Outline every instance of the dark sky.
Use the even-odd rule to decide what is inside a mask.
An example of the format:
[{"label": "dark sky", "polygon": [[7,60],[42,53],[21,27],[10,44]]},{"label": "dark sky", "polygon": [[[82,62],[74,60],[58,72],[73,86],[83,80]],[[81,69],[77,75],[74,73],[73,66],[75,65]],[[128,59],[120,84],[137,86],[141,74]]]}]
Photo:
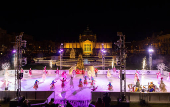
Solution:
[{"label": "dark sky", "polygon": [[78,41],[79,36],[80,32],[81,34],[86,28],[88,24],[91,31],[92,30],[97,36],[97,41],[117,41],[118,37],[117,36],[117,32],[119,31],[123,32],[126,36],[127,41],[138,40],[146,38],[147,36],[151,36],[153,32],[159,32],[162,30],[170,31],[170,8],[168,3],[162,1],[157,3],[153,2],[127,2],[129,1],[124,2],[120,0],[122,2],[81,2],[83,1],[78,2],[74,2],[70,0],[71,2],[64,1],[63,3],[59,2],[53,2],[49,3],[45,2],[41,2],[37,3],[33,2],[15,3],[1,4],[0,9],[0,27],[10,32],[24,32],[33,36],[37,39],[44,40],[44,39],[62,41]]}]

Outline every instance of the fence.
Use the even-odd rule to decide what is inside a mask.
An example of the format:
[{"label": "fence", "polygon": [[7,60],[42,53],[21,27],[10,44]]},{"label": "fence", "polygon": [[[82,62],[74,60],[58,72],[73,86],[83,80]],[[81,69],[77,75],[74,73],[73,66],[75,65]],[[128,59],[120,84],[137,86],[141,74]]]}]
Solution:
[{"label": "fence", "polygon": [[[25,96],[26,99],[35,100],[46,100],[49,96],[53,96],[54,95],[54,99],[55,98],[55,94],[52,93],[55,93],[52,91],[21,91],[21,95],[24,96]],[[0,98],[1,102],[4,98],[4,97],[12,99],[16,97],[16,91],[0,91]]]},{"label": "fence", "polygon": [[[170,93],[166,92],[167,93],[150,92],[146,93],[134,92],[126,92],[126,99],[131,102],[139,102],[141,99],[144,100],[149,103],[170,103]],[[91,97],[92,99],[90,100],[95,101],[96,101],[98,97],[102,98],[104,97],[104,93],[106,92],[99,92],[95,91],[97,92],[91,92],[92,94],[91,93],[92,97]],[[110,96],[112,101],[117,101],[117,97],[118,99],[120,95],[120,92],[108,92],[109,96]]]}]

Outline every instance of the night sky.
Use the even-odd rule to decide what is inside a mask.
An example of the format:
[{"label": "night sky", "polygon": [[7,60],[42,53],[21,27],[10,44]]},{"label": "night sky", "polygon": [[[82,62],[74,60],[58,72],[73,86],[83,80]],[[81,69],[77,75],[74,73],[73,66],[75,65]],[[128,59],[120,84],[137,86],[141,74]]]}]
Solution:
[{"label": "night sky", "polygon": [[84,2],[80,1],[79,3],[71,1],[72,2],[54,2],[49,3],[40,1],[42,2],[36,3],[35,2],[15,3],[1,4],[0,9],[0,27],[6,30],[10,33],[11,32],[24,32],[33,36],[37,40],[43,40],[47,39],[49,40],[64,41],[68,41],[72,42],[78,41],[79,35],[81,33],[85,30],[88,24],[90,29],[97,35],[97,41],[103,42],[104,41],[117,41],[118,37],[117,36],[117,32],[119,31],[123,32],[126,36],[126,40],[130,42],[130,41],[135,40],[140,40],[152,35],[152,33],[156,32],[165,31],[169,33],[170,29],[170,10],[169,3],[163,2],[156,3],[154,2],[123,2],[117,3],[119,2]]}]

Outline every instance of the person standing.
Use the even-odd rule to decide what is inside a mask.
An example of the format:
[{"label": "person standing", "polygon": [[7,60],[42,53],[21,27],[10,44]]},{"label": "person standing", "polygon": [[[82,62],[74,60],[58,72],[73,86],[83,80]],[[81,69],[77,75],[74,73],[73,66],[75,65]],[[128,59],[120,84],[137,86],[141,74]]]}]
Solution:
[{"label": "person standing", "polygon": [[97,78],[97,74],[98,70],[99,69],[95,68],[95,74]]},{"label": "person standing", "polygon": [[73,77],[71,75],[70,84],[70,88],[73,87],[74,89],[73,81]]},{"label": "person standing", "polygon": [[105,103],[105,107],[110,107],[111,98],[108,96],[108,93],[105,93],[105,96],[103,98],[103,102]]}]

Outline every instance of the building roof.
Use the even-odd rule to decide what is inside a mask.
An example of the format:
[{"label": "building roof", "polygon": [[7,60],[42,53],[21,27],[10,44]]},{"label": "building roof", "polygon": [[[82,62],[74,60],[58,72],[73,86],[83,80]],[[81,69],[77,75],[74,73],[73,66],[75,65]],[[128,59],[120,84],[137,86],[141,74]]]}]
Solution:
[{"label": "building roof", "polygon": [[81,34],[84,35],[93,35],[93,33],[90,29],[89,31],[89,27],[88,26],[86,30],[83,30],[85,31]]}]

